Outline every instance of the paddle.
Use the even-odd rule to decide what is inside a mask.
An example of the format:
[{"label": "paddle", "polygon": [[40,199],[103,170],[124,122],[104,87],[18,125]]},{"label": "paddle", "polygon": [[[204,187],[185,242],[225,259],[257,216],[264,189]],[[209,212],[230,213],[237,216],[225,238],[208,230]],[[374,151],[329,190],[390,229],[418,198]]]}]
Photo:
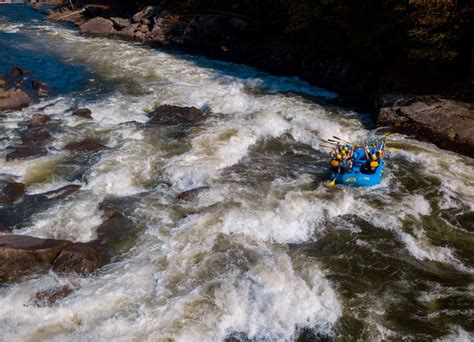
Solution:
[{"label": "paddle", "polygon": [[333,138],[334,138],[348,144],[352,144],[351,145],[353,144],[349,142],[336,136],[333,136]]},{"label": "paddle", "polygon": [[327,184],[327,187],[333,187],[335,184],[336,179],[335,177],[332,181]]}]

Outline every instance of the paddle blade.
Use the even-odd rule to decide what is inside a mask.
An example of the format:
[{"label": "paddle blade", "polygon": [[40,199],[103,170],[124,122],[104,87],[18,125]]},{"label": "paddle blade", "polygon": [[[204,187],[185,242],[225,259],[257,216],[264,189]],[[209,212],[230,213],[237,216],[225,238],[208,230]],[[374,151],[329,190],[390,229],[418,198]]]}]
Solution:
[{"label": "paddle blade", "polygon": [[327,187],[331,187],[335,186],[335,183],[336,179],[335,177],[332,181],[327,184]]}]

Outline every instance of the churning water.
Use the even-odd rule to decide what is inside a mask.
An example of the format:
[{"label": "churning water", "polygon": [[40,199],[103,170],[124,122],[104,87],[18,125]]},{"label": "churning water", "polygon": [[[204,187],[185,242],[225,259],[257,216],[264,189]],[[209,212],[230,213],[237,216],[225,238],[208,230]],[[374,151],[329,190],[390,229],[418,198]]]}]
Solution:
[{"label": "churning water", "polygon": [[[108,39],[83,37],[75,30],[59,24],[41,22],[41,15],[26,6],[1,6],[0,11],[0,73],[6,73],[15,64],[25,68],[50,86],[53,96],[22,111],[8,113],[0,122],[0,175],[25,183],[29,194],[39,193],[68,184],[82,184],[81,191],[45,209],[19,219],[14,233],[77,241],[92,241],[102,220],[98,205],[106,197],[114,196],[124,203],[134,227],[113,260],[96,274],[85,278],[47,274],[25,278],[16,284],[0,287],[0,331],[3,340],[137,340],[218,341],[231,337],[240,340],[291,340],[299,338],[384,339],[411,339],[470,340],[474,330],[474,160],[401,136],[391,144],[403,150],[388,156],[383,184],[370,189],[326,188],[328,157],[320,142],[335,135],[353,141],[367,136],[367,116],[326,106],[324,99],[337,96],[295,78],[276,77],[248,67],[150,49],[131,43]],[[18,131],[23,122],[39,111],[49,114],[57,123],[50,131],[54,138],[46,157],[5,162],[6,148],[19,140]],[[206,119],[189,127],[149,127],[146,113],[162,103],[206,109]],[[75,292],[48,308],[29,305],[34,293],[63,285],[74,286]],[[110,148],[89,158],[62,149],[63,145],[92,137]],[[175,201],[180,192],[202,186],[207,186],[189,203]],[[94,121],[70,116],[73,107],[91,108]]]}]

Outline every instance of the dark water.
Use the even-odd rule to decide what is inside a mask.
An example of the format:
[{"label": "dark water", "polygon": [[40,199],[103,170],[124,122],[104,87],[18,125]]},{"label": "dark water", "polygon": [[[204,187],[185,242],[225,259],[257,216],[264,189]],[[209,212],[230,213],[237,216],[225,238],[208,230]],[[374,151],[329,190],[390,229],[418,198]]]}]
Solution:
[{"label": "dark water", "polygon": [[[326,107],[318,100],[332,95],[294,78],[275,77],[250,68],[189,56],[178,56],[124,42],[80,36],[72,27],[41,21],[42,15],[25,6],[1,5],[0,10],[0,73],[7,73],[15,64],[31,72],[24,82],[36,77],[50,86],[52,95],[24,111],[8,113],[0,122],[1,141],[0,174],[24,182],[31,196],[71,183],[83,185],[79,192],[63,201],[36,204],[25,201],[0,212],[16,226],[15,233],[83,241],[94,240],[103,221],[98,205],[105,198],[113,198],[126,208],[126,220],[107,226],[112,261],[95,276],[84,278],[39,274],[0,289],[0,327],[5,340],[153,340],[202,341],[227,339],[268,341],[279,340],[473,340],[474,327],[473,273],[474,269],[474,160],[399,135],[389,144],[402,150],[387,156],[383,184],[370,189],[326,188],[327,150],[319,144],[334,135],[353,140],[367,137],[367,115]],[[40,110],[51,116],[56,126],[48,128],[54,138],[45,157],[13,162],[5,162],[6,146],[17,143],[23,122]],[[209,109],[208,117],[194,125],[170,128],[145,126],[146,113],[161,103]],[[74,285],[74,293],[47,309],[27,305],[35,292],[68,284]],[[65,144],[91,137],[110,147],[107,151],[93,155],[68,153],[62,149]],[[176,200],[180,192],[201,186],[208,186],[187,204]],[[71,117],[71,108],[80,105],[92,109],[93,121]]]}]

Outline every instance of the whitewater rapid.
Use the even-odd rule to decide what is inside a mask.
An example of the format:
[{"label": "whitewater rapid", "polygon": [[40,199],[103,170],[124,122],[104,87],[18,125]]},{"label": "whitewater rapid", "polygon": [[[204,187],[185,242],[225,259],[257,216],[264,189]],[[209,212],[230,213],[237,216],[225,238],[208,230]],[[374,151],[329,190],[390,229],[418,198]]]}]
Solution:
[{"label": "whitewater rapid", "polygon": [[[98,205],[107,197],[129,198],[135,203],[129,217],[141,229],[132,247],[92,276],[84,278],[49,273],[26,278],[13,285],[0,288],[0,328],[3,340],[133,340],[220,341],[232,335],[258,340],[293,340],[305,328],[324,336],[344,336],[338,325],[351,304],[335,280],[338,270],[316,257],[295,252],[295,246],[316,243],[331,234],[357,234],[367,229],[366,221],[380,234],[389,234],[400,248],[400,259],[429,268],[432,262],[472,277],[474,264],[448,242],[443,245],[427,228],[426,220],[444,210],[457,210],[463,214],[474,211],[473,160],[400,135],[392,143],[403,151],[387,157],[387,170],[382,184],[371,189],[325,188],[327,149],[320,144],[335,135],[351,141],[364,139],[369,132],[365,115],[323,105],[325,100],[338,95],[312,86],[296,78],[273,76],[248,67],[150,49],[129,42],[80,36],[76,31],[57,24],[36,22],[0,24],[0,31],[6,34],[23,34],[31,37],[19,47],[27,54],[41,46],[44,54],[87,69],[87,90],[61,92],[26,109],[11,113],[0,123],[6,139],[0,141],[0,172],[26,184],[29,195],[71,184],[81,184],[80,192],[33,216],[14,233],[85,242],[97,238],[96,229],[103,221]],[[60,123],[46,157],[5,162],[6,147],[18,139],[17,128],[40,110]],[[148,111],[162,104],[193,106],[206,110],[206,119],[180,135],[172,129],[145,126]],[[369,294],[371,306],[381,305],[378,311],[366,313],[368,336],[374,339],[403,336],[382,315],[389,308]],[[88,138],[96,139],[110,148],[91,160],[82,160],[61,148],[68,143]],[[76,290],[51,308],[31,305],[32,293],[66,285]],[[180,192],[206,186],[190,204],[175,201]],[[446,229],[472,238],[472,228],[446,221]],[[358,237],[346,242],[360,248],[379,250],[375,242]],[[89,121],[70,115],[75,107],[89,107],[94,119]],[[446,329],[456,337],[473,336],[460,326],[450,325]],[[406,173],[411,168],[416,169],[414,176]],[[432,184],[422,183],[426,177]]]}]

